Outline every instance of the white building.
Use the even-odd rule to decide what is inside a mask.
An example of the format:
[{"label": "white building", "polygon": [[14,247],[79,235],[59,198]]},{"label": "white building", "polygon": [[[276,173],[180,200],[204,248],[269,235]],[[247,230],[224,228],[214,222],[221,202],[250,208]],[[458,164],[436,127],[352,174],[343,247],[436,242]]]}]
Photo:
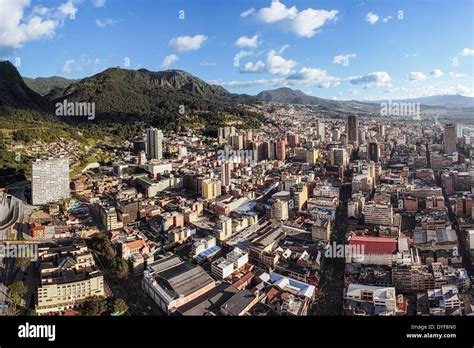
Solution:
[{"label": "white building", "polygon": [[354,315],[382,315],[387,316],[396,314],[396,295],[394,287],[382,287],[359,284],[350,284],[344,291],[344,307],[346,311],[350,311]]},{"label": "white building", "polygon": [[393,213],[393,207],[389,204],[379,204],[372,202],[365,205],[363,209],[364,221],[366,224],[381,225],[389,226],[393,225],[394,220]]},{"label": "white building", "polygon": [[226,255],[226,259],[230,261],[234,264],[234,270],[236,270],[242,267],[246,264],[247,264],[249,260],[248,253],[243,252],[242,250],[238,248],[233,248],[235,249]]},{"label": "white building", "polygon": [[228,277],[232,274],[234,270],[234,266],[233,262],[228,260],[223,257],[220,258],[212,262],[211,267],[211,274],[220,279],[224,279]]},{"label": "white building", "polygon": [[69,160],[66,158],[59,158],[53,159],[51,158],[47,160],[37,160],[32,163],[32,201],[33,205],[40,205],[45,204],[63,199],[69,198],[70,193],[69,182]]},{"label": "white building", "polygon": [[146,151],[148,158],[153,159],[161,160],[163,156],[163,134],[161,130],[152,127],[147,129],[147,134]]}]

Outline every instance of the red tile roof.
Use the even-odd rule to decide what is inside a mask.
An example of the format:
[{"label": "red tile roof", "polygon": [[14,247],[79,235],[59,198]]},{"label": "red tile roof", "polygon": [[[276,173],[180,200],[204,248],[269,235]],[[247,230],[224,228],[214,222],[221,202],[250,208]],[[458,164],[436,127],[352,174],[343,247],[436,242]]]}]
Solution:
[{"label": "red tile roof", "polygon": [[356,237],[352,237],[349,244],[352,246],[358,246],[363,247],[363,252],[367,254],[393,254],[397,252],[397,238],[370,237],[354,236]]}]

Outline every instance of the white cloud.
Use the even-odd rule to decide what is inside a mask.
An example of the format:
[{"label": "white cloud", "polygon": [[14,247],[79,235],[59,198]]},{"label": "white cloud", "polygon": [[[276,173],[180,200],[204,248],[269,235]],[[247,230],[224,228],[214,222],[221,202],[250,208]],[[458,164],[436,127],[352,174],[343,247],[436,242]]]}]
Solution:
[{"label": "white cloud", "polygon": [[218,81],[210,81],[210,83],[221,85],[228,88],[238,88],[258,86],[273,86],[278,87],[287,86],[310,85],[308,86],[314,85],[320,88],[325,88],[337,86],[340,80],[339,79],[328,75],[326,71],[319,68],[302,68],[301,70],[285,78],[263,79],[247,81],[232,81],[228,82]]},{"label": "white cloud", "polygon": [[1,0],[0,11],[0,47],[10,49],[16,49],[22,47],[26,42],[54,37],[56,29],[62,25],[67,17],[75,17],[77,10],[72,0],[69,0],[55,8],[50,8],[43,6],[35,6],[28,12],[31,2],[30,0]]},{"label": "white cloud", "polygon": [[305,37],[309,38],[314,36],[320,28],[322,28],[327,22],[336,20],[338,11],[334,10],[327,11],[325,10],[317,10],[310,8],[300,11],[294,6],[290,8],[278,0],[273,0],[270,6],[262,8],[256,12],[256,17],[259,21],[267,24],[276,23],[281,23],[282,28],[290,31],[300,37]]},{"label": "white cloud", "polygon": [[253,48],[258,47],[259,44],[258,39],[258,35],[255,35],[252,37],[241,36],[235,43],[236,46],[241,47],[251,47]]},{"label": "white cloud", "polygon": [[367,14],[365,20],[371,24],[376,24],[374,23],[378,22],[378,21],[380,17],[377,14],[370,12],[368,13]]},{"label": "white cloud", "polygon": [[94,59],[90,57],[86,54],[82,54],[79,58],[75,59],[70,59],[66,60],[62,68],[62,72],[67,73],[71,73],[77,71],[85,70],[89,71],[96,72],[104,68],[104,60],[98,58],[94,58]]},{"label": "white cloud", "polygon": [[464,48],[461,53],[462,56],[474,56],[474,49],[466,48]]},{"label": "white cloud", "polygon": [[266,66],[264,62],[260,60],[259,59],[256,63],[248,62],[240,69],[240,72],[247,73],[253,73],[262,72],[264,71]]},{"label": "white cloud", "polygon": [[75,18],[76,12],[77,14],[77,9],[74,4],[74,2],[73,0],[69,0],[65,3],[60,5],[58,9],[63,15],[68,16],[72,19]]},{"label": "white cloud", "polygon": [[295,6],[288,8],[277,0],[271,3],[270,7],[263,8],[258,11],[257,16],[259,20],[265,23],[272,23],[280,21],[286,19],[290,18],[294,18],[298,11]]},{"label": "white cloud", "polygon": [[328,75],[326,71],[322,69],[318,68],[308,68],[304,67],[298,72],[287,77],[287,80],[291,83],[311,85],[316,85],[321,88],[326,88],[338,86],[340,83],[340,79]]},{"label": "white cloud", "polygon": [[171,55],[167,55],[164,59],[161,66],[164,68],[168,68],[175,62],[179,60],[179,58],[178,56],[174,54],[169,54]]},{"label": "white cloud", "polygon": [[452,70],[449,74],[450,77],[454,78],[458,78],[466,76],[465,74],[461,73],[457,73],[453,71]]},{"label": "white cloud", "polygon": [[245,18],[246,17],[247,17],[255,13],[256,11],[256,9],[255,8],[251,8],[241,13],[240,16]]},{"label": "white cloud", "polygon": [[268,51],[267,60],[267,69],[270,73],[283,75],[290,74],[292,71],[293,67],[297,64],[296,61],[288,60],[277,54],[275,50]]},{"label": "white cloud", "polygon": [[388,16],[386,17],[382,17],[382,22],[386,23],[390,20],[394,18],[392,16]]},{"label": "white cloud", "polygon": [[411,81],[416,81],[423,80],[427,78],[427,76],[421,72],[410,72],[407,76],[408,80]]},{"label": "white cloud", "polygon": [[75,60],[73,59],[68,59],[64,64],[62,70],[65,73],[71,73],[74,69],[75,71],[74,66]]},{"label": "white cloud", "polygon": [[355,58],[356,58],[356,54],[352,53],[353,54],[340,55],[334,56],[333,61],[334,64],[341,64],[345,66],[346,66],[349,64],[349,60]]},{"label": "white cloud", "polygon": [[234,57],[234,63],[239,63],[240,65],[240,61],[242,58],[249,57],[255,55],[255,53],[254,51],[242,50],[241,51],[237,53]]},{"label": "white cloud", "polygon": [[305,37],[309,38],[315,35],[318,29],[322,27],[326,22],[335,20],[337,15],[338,11],[334,10],[329,11],[323,10],[316,10],[309,8],[299,13],[298,13],[292,22],[292,31],[301,37]]},{"label": "white cloud", "polygon": [[182,52],[185,51],[189,51],[196,50],[200,49],[203,44],[207,39],[208,38],[204,35],[196,35],[192,37],[190,36],[182,36],[174,38],[170,41],[170,45],[178,51]]},{"label": "white cloud", "polygon": [[103,20],[97,19],[96,18],[95,23],[98,27],[102,28],[105,28],[106,26],[111,25],[115,23],[113,19],[109,18],[107,18]]},{"label": "white cloud", "polygon": [[366,75],[353,77],[349,78],[350,83],[358,85],[359,84],[366,85],[366,88],[377,87],[389,86],[391,79],[390,75],[386,72],[382,71],[373,72]]},{"label": "white cloud", "polygon": [[439,69],[438,68],[434,69],[434,70],[430,72],[430,76],[435,77],[433,78],[437,78],[443,75],[443,72]]},{"label": "white cloud", "polygon": [[95,8],[96,7],[101,7],[105,6],[106,2],[106,0],[92,0],[92,2]]}]

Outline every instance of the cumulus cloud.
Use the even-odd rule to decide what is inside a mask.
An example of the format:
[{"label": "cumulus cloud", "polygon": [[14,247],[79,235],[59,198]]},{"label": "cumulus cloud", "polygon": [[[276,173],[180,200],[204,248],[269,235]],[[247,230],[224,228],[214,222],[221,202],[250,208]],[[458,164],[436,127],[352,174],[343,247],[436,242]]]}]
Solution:
[{"label": "cumulus cloud", "polygon": [[362,76],[350,77],[349,80],[351,84],[360,85],[366,85],[366,88],[377,87],[388,86],[391,79],[390,75],[386,72],[382,71],[374,72]]},{"label": "cumulus cloud", "polygon": [[0,47],[8,50],[20,48],[27,42],[46,38],[54,37],[56,29],[62,25],[67,17],[73,18],[77,14],[77,9],[72,0],[68,0],[67,2],[60,4],[57,8],[41,6],[35,6],[29,11],[31,0],[2,0],[0,7]]},{"label": "cumulus cloud", "polygon": [[349,64],[349,60],[355,58],[356,58],[356,54],[352,54],[354,53],[350,54],[347,54],[343,55],[343,54],[335,56],[334,55],[333,62],[335,64],[341,64],[345,66],[346,66]]},{"label": "cumulus cloud", "polygon": [[[227,88],[240,88],[258,86],[275,86],[275,87],[304,85],[311,86],[316,86],[320,88],[327,88],[339,85],[340,79],[328,75],[328,74],[325,70],[318,68],[307,68],[305,67],[287,77],[268,79],[262,79],[247,81],[235,81],[225,82],[218,80],[210,81],[210,83],[221,85]],[[252,65],[253,68],[256,65]]]},{"label": "cumulus cloud", "polygon": [[264,62],[260,60],[258,60],[258,61],[254,63],[252,62],[247,62],[240,70],[241,72],[246,73],[251,73],[262,72],[264,71],[266,66]]},{"label": "cumulus cloud", "polygon": [[295,83],[309,85],[315,85],[321,88],[326,88],[338,86],[340,83],[340,79],[328,75],[326,71],[322,69],[318,68],[308,68],[304,67],[296,73],[293,74],[287,77],[287,80],[291,83]]},{"label": "cumulus cloud", "polygon": [[259,44],[258,39],[258,35],[253,35],[255,36],[251,37],[242,36],[238,39],[236,40],[235,45],[239,47],[250,47],[254,48],[258,46]]},{"label": "cumulus cloud", "polygon": [[296,61],[288,60],[277,54],[276,50],[272,50],[268,52],[267,59],[267,69],[269,73],[276,74],[285,75],[291,73],[294,66],[297,64]]},{"label": "cumulus cloud", "polygon": [[377,14],[370,12],[368,13],[367,14],[365,20],[371,24],[374,24],[378,22],[380,18]]},{"label": "cumulus cloud", "polygon": [[261,9],[257,12],[257,18],[261,21],[265,23],[272,23],[280,21],[286,19],[290,18],[294,18],[298,11],[295,6],[288,8],[277,0],[278,1],[272,1],[270,7],[266,7]]},{"label": "cumulus cloud", "polygon": [[461,53],[462,56],[474,56],[474,49],[466,48],[464,48]]},{"label": "cumulus cloud", "polygon": [[427,78],[427,76],[421,72],[410,72],[407,76],[408,80],[411,81],[416,81],[423,80]]},{"label": "cumulus cloud", "polygon": [[439,69],[438,68],[434,69],[434,70],[430,72],[430,76],[435,77],[433,78],[437,78],[443,75],[443,72]]},{"label": "cumulus cloud", "polygon": [[255,13],[256,11],[256,9],[255,8],[251,8],[241,13],[240,16],[245,18],[246,17],[247,17]]},{"label": "cumulus cloud", "polygon": [[274,0],[269,7],[265,7],[248,14],[249,15],[254,15],[258,21],[268,24],[276,23],[280,23],[283,28],[292,32],[298,36],[308,38],[312,37],[328,22],[336,20],[338,11],[334,10],[327,11],[325,10],[317,10],[310,8],[300,11],[294,6],[289,8],[278,0]]},{"label": "cumulus cloud", "polygon": [[175,62],[179,60],[179,58],[178,56],[174,54],[169,54],[171,55],[167,55],[164,59],[161,66],[164,68],[168,68]]},{"label": "cumulus cloud", "polygon": [[197,50],[201,48],[203,44],[207,39],[208,38],[204,35],[196,35],[192,37],[190,36],[183,36],[177,37],[172,39],[169,43],[172,47],[178,51],[182,52],[187,51]]},{"label": "cumulus cloud", "polygon": [[318,29],[322,27],[326,22],[335,20],[337,15],[338,11],[334,10],[329,11],[323,10],[316,10],[309,8],[299,13],[298,13],[292,22],[292,31],[297,34],[297,36],[310,38],[316,34]]},{"label": "cumulus cloud", "polygon": [[109,18],[107,18],[103,20],[97,19],[95,20],[95,24],[100,28],[104,28],[109,25],[111,25],[115,23],[113,19]]}]

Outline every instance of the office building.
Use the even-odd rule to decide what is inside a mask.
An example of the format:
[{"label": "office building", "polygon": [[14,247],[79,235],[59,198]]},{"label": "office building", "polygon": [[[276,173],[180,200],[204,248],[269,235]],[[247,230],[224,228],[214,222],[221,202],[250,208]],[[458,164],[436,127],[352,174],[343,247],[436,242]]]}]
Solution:
[{"label": "office building", "polygon": [[37,289],[35,310],[39,314],[46,314],[56,312],[60,312],[80,306],[86,298],[94,296],[105,296],[104,279],[102,273],[95,264],[94,259],[84,242],[63,241],[53,246],[40,247],[38,251],[39,267],[39,284]]},{"label": "office building", "polygon": [[359,142],[359,123],[358,116],[354,115],[349,115],[347,120],[347,124],[346,133],[348,137],[347,140],[350,143],[354,143],[358,144]]},{"label": "office building", "polygon": [[63,199],[69,198],[70,193],[69,182],[69,160],[66,158],[51,159],[46,160],[37,160],[32,163],[32,201],[33,205],[40,205],[45,204]]},{"label": "office building", "polygon": [[443,141],[444,145],[444,150],[447,155],[452,155],[455,151],[456,153],[457,135],[456,126],[453,124],[446,124],[444,130],[444,137]]},{"label": "office building", "polygon": [[154,159],[161,160],[163,156],[163,134],[161,130],[152,127],[152,128],[147,129],[147,139],[146,148],[147,154],[149,159]]}]

